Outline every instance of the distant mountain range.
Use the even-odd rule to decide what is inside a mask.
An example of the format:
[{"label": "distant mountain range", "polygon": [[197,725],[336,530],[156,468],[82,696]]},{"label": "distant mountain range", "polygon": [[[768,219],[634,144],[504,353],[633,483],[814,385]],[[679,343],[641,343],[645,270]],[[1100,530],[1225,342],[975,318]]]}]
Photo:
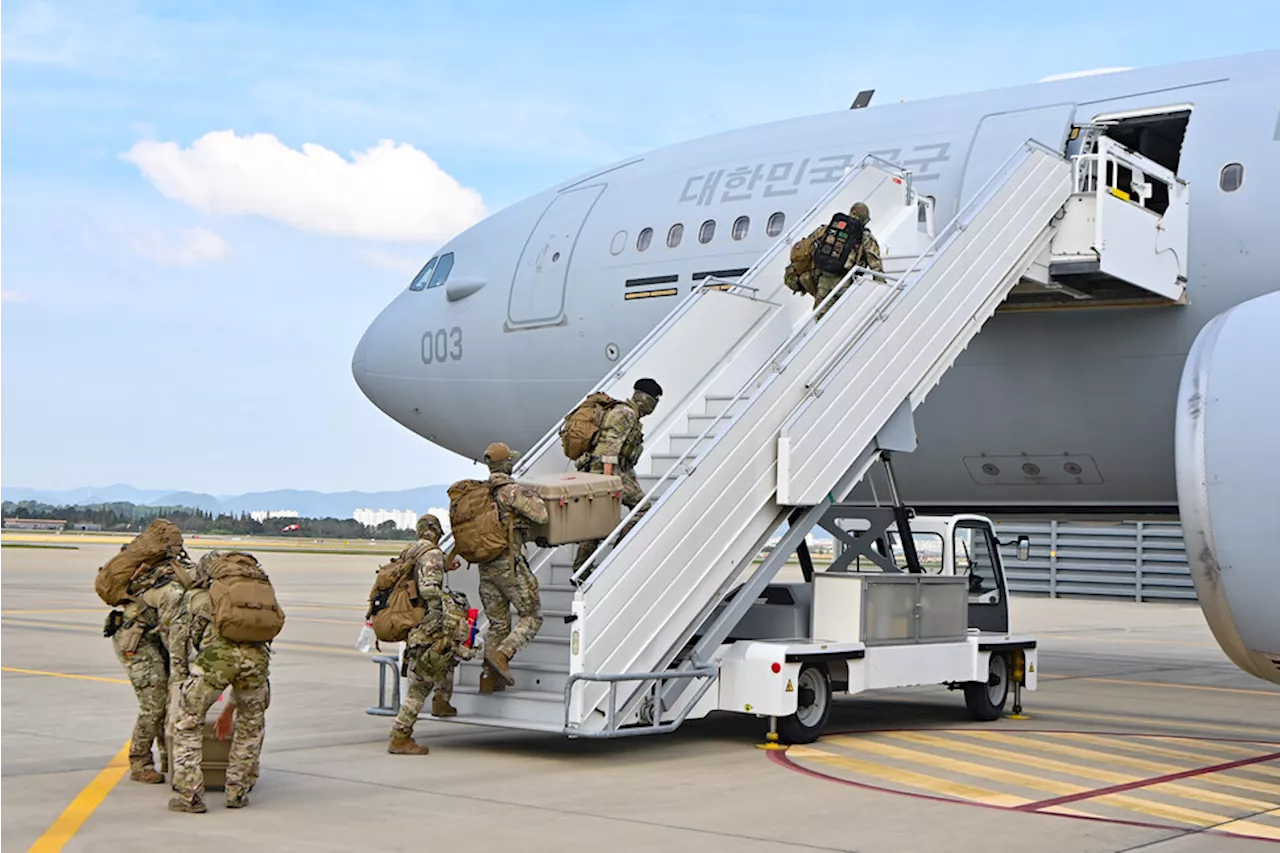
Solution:
[{"label": "distant mountain range", "polygon": [[433,507],[448,507],[447,485],[433,485],[397,491],[325,493],[307,490],[278,490],[221,496],[185,491],[139,489],[125,483],[102,487],[88,487],[66,490],[43,490],[19,487],[0,487],[0,500],[17,502],[29,500],[57,506],[123,502],[153,506],[188,506],[209,512],[236,514],[261,510],[294,510],[309,518],[351,518],[356,508],[385,509],[410,509],[422,513]]}]

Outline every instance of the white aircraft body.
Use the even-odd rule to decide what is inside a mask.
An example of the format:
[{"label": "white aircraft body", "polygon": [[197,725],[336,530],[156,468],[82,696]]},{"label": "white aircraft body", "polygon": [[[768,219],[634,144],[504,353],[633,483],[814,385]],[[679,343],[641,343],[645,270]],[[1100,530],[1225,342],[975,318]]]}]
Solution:
[{"label": "white aircraft body", "polygon": [[[740,276],[847,171],[871,153],[911,170],[916,189],[932,197],[937,227],[946,223],[1019,145],[1030,138],[1070,156],[1101,133],[1176,173],[1190,188],[1185,300],[1159,305],[1092,285],[1086,274],[1055,291],[1012,295],[915,414],[920,448],[897,458],[900,491],[914,506],[1035,514],[1154,514],[1180,517],[1200,602],[1218,641],[1238,667],[1280,684],[1280,565],[1275,527],[1280,518],[1280,245],[1274,212],[1280,176],[1280,51],[1165,67],[1072,78],[1009,89],[779,121],[656,150],[573,179],[494,214],[449,242],[370,326],[353,356],[353,376],[373,404],[418,435],[474,459],[495,439],[519,448],[532,445],[702,280]],[[895,247],[882,245],[888,266]]]}]

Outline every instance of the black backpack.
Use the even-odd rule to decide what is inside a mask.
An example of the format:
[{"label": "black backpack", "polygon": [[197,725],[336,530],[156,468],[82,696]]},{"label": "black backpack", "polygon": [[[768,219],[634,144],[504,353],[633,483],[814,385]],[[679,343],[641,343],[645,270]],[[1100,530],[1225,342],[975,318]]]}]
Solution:
[{"label": "black backpack", "polygon": [[846,271],[846,265],[851,253],[861,244],[864,228],[862,221],[843,213],[835,213],[819,238],[814,249],[814,266],[823,273],[843,276]]}]

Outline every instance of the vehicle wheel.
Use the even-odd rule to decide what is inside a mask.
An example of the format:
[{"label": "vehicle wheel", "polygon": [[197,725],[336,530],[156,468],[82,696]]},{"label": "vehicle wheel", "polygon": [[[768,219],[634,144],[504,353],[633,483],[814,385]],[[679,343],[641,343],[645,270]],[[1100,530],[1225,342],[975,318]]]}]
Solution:
[{"label": "vehicle wheel", "polygon": [[801,669],[796,681],[797,699],[797,713],[778,719],[778,732],[781,741],[792,744],[805,744],[814,742],[821,735],[829,718],[832,704],[831,680],[827,669],[822,665],[805,664]]},{"label": "vehicle wheel", "polygon": [[964,689],[966,705],[971,716],[977,721],[993,721],[1000,718],[1007,700],[1010,684],[1010,668],[1007,654],[992,652],[989,657],[987,682],[965,682]]}]

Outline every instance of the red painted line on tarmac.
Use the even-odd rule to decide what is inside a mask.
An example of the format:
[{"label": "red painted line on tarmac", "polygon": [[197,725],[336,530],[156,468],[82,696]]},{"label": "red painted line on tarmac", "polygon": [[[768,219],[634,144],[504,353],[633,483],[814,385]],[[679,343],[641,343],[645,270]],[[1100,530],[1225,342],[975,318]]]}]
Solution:
[{"label": "red painted line on tarmac", "polygon": [[1157,785],[1217,772],[1225,771],[1280,758],[1280,752],[1267,754],[1164,775],[1053,798],[1014,807],[1016,811],[1033,811],[1108,795]]}]

